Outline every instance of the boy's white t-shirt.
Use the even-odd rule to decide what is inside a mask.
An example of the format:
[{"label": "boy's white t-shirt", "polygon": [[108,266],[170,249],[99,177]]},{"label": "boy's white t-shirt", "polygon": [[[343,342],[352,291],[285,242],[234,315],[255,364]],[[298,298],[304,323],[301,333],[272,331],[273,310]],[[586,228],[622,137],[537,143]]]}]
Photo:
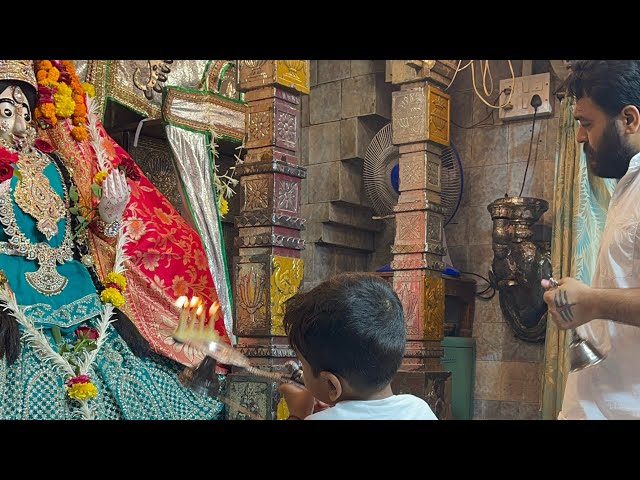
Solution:
[{"label": "boy's white t-shirt", "polygon": [[422,399],[410,394],[398,394],[383,399],[373,400],[348,400],[339,402],[334,406],[308,416],[304,420],[438,420],[429,405]]}]

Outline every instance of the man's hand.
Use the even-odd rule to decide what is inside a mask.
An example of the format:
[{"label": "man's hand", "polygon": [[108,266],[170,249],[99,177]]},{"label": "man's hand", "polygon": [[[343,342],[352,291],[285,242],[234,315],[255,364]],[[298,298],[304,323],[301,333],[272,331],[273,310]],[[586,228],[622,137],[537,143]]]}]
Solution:
[{"label": "man's hand", "polygon": [[124,211],[130,198],[131,190],[128,184],[125,173],[117,169],[110,172],[102,184],[102,197],[98,206],[98,209],[101,219],[108,225],[117,220],[121,220]]},{"label": "man's hand", "polygon": [[597,317],[592,306],[590,301],[593,296],[591,287],[571,277],[566,277],[557,281],[558,285],[555,289],[549,280],[543,279],[541,282],[543,288],[547,289],[543,297],[548,306],[548,313],[559,328],[564,330],[577,327],[592,320]]},{"label": "man's hand", "polygon": [[281,383],[278,388],[279,391],[285,398],[290,415],[301,419],[305,418],[314,412],[314,408],[316,404],[316,400],[311,393],[305,388],[297,384],[291,383]]}]

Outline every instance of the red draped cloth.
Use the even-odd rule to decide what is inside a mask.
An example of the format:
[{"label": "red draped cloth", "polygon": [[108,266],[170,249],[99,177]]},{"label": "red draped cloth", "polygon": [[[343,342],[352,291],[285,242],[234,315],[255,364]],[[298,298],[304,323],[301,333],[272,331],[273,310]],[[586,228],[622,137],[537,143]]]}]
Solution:
[{"label": "red draped cloth", "polygon": [[[207,309],[218,297],[201,239],[196,232],[142,172],[136,164],[133,165],[140,177],[139,181],[128,180],[131,187],[131,198],[124,213],[129,239],[124,251],[130,258],[125,262],[127,285],[125,292],[125,304],[119,308],[129,317],[156,352],[187,366],[196,366],[203,358],[202,354],[183,344],[176,343],[171,336],[178,323],[179,311],[174,302],[181,295],[201,297]],[[78,189],[81,205],[91,205],[91,185],[98,170],[98,163],[90,138],[78,143],[70,134],[72,126],[69,120],[58,121],[56,128],[40,131],[41,137],[50,142],[62,156]],[[89,229],[89,244],[99,277],[103,280],[113,266],[115,253],[115,240],[107,239]],[[115,166],[124,158],[131,158],[128,153],[113,140],[99,123],[101,142],[110,162]],[[226,342],[231,343],[224,324],[222,308],[214,322],[216,331]],[[219,368],[218,373],[224,373],[225,369]]]}]

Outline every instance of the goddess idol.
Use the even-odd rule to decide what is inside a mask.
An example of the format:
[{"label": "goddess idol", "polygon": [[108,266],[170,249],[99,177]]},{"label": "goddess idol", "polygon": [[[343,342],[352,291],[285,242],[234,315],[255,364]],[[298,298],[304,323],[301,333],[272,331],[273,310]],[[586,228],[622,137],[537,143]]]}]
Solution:
[{"label": "goddess idol", "polygon": [[[222,404],[211,396],[199,394],[182,385],[178,378],[189,356],[171,355],[171,350],[158,347],[157,340],[125,313],[136,309],[126,304],[148,292],[150,303],[166,298],[137,275],[135,246],[141,249],[142,229],[153,232],[154,223],[129,222],[127,211],[138,211],[132,191],[154,191],[125,152],[118,150],[99,123],[88,116],[87,99],[69,61],[42,61],[35,72],[32,61],[0,60],[0,309],[0,419],[221,419]],[[156,207],[157,223],[166,222],[166,212]],[[175,240],[185,239],[175,227]],[[36,123],[43,134],[38,138]],[[170,247],[156,244],[161,251]],[[220,337],[229,338],[220,330]]]}]

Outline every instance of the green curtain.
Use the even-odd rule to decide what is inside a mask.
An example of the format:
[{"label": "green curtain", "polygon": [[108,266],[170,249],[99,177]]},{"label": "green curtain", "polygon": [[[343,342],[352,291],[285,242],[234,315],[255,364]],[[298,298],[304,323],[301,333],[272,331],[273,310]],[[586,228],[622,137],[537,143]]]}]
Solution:
[{"label": "green curtain", "polygon": [[[600,238],[604,225],[609,201],[615,184],[615,180],[596,177],[590,173],[582,147],[576,140],[577,123],[573,117],[574,97],[565,97],[560,104],[558,143],[556,154],[553,211],[554,220],[551,247],[553,273],[555,278],[570,276],[590,284],[598,251]],[[566,377],[568,370],[568,360],[565,355],[570,338],[566,331],[558,329],[550,318],[546,330],[544,370],[541,407],[543,419],[556,419],[561,407]]]}]

